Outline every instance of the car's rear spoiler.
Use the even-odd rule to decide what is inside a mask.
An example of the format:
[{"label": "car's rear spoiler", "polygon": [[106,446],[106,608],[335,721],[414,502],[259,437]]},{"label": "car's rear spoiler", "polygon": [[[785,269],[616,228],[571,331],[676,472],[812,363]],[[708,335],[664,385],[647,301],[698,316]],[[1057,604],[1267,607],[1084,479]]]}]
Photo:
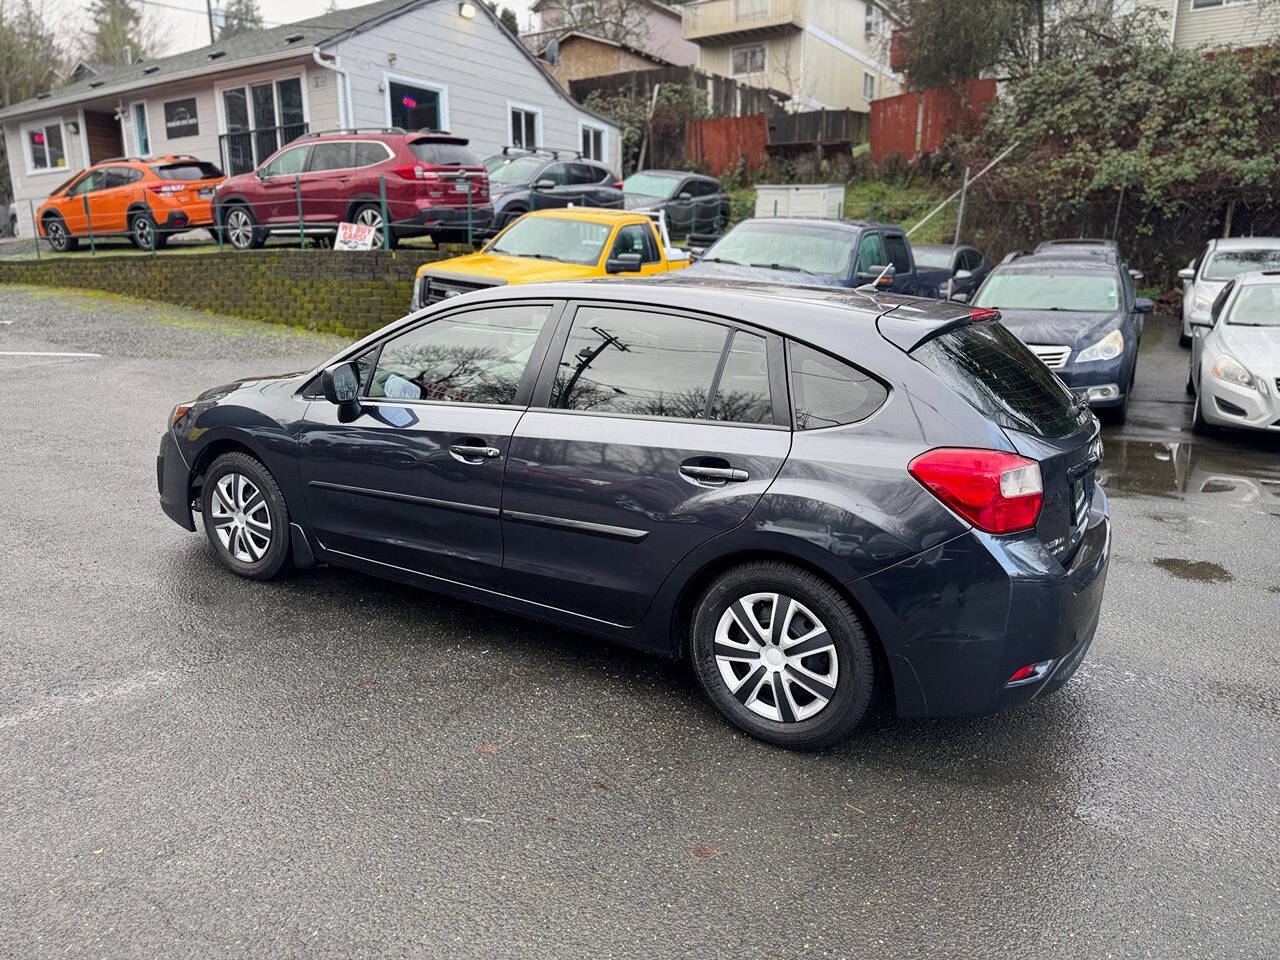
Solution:
[{"label": "car's rear spoiler", "polygon": [[[877,317],[877,328],[883,337],[908,354],[923,344],[955,329],[975,323],[997,321],[1001,318],[999,312],[993,309],[969,308],[948,301],[922,300],[918,298],[904,298]],[[886,298],[877,296],[877,301],[883,304]]]}]

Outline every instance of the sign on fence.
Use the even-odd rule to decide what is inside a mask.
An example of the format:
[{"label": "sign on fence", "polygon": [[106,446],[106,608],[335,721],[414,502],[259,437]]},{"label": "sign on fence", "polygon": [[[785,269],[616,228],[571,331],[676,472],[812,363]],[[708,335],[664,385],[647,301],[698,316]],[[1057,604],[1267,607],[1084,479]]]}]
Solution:
[{"label": "sign on fence", "polygon": [[371,250],[376,238],[375,227],[346,222],[340,222],[333,250]]}]

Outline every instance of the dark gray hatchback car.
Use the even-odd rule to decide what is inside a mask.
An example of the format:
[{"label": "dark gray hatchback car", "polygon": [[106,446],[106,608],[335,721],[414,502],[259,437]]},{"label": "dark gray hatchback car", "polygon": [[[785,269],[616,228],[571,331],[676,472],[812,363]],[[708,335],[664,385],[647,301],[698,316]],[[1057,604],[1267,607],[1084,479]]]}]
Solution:
[{"label": "dark gray hatchback car", "polygon": [[386,326],[309,373],[228,383],[176,407],[163,436],[157,467],[162,509],[189,531],[198,512],[213,550],[230,571],[256,579],[328,562],[411,583],[689,661],[711,700],[740,729],[775,744],[807,748],[836,741],[858,726],[879,687],[905,716],[985,714],[1049,693],[1069,679],[1093,639],[1111,544],[1106,497],[1093,478],[1101,453],[1097,421],[989,311],[893,295],[673,278],[663,282],[587,282],[499,288],[446,301]]}]

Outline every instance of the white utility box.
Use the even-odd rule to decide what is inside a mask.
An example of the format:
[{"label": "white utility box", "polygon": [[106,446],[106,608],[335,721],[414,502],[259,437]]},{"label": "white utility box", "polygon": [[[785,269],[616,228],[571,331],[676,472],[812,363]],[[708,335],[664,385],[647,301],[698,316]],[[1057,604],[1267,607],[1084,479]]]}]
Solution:
[{"label": "white utility box", "polygon": [[838,219],[842,218],[845,189],[844,184],[829,184],[777,185],[757,185],[756,192],[755,217],[796,217]]}]

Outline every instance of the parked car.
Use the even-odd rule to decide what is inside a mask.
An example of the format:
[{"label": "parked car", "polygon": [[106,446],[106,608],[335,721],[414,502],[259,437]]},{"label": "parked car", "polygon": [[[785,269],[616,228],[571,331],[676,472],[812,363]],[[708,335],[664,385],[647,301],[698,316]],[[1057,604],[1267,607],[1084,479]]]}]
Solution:
[{"label": "parked car", "polygon": [[645,214],[622,211],[578,208],[537,211],[525,214],[488,242],[480,252],[444,261],[425,264],[417,271],[410,310],[466,293],[495,286],[618,275],[652,275],[689,266],[688,254],[672,248],[658,221]]},{"label": "parked car", "polygon": [[809,748],[839,740],[859,725],[880,685],[891,688],[898,712],[906,716],[981,715],[1049,694],[1066,683],[1085,655],[1097,626],[1110,548],[1107,498],[1094,479],[1101,451],[1097,421],[990,312],[937,301],[733,281],[683,280],[678,274],[663,281],[581,282],[493,288],[445,302],[391,324],[302,375],[232,382],[179,404],[166,422],[157,465],[161,504],[166,515],[193,532],[197,513],[219,562],[243,578],[269,580],[289,565],[334,564],[436,590],[668,656],[687,656],[712,703],[744,731],[775,744]]},{"label": "parked car", "polygon": [[75,251],[82,238],[126,236],[140,249],[162,248],[172,234],[213,225],[212,200],[216,189],[225,179],[219,167],[184,154],[160,157],[116,158],[98,163],[62,183],[38,209],[36,215],[39,232],[56,252]]},{"label": "parked car", "polygon": [[502,229],[528,211],[576,206],[622,210],[624,204],[621,181],[607,166],[597,161],[585,159],[576,151],[548,150],[523,150],[509,147],[485,160],[494,199],[494,229]]},{"label": "parked car", "polygon": [[1177,274],[1183,283],[1182,323],[1179,343],[1185,347],[1192,343],[1193,326],[1208,324],[1210,317],[1210,309],[1228,280],[1247,272],[1280,268],[1280,238],[1260,237],[1211,239],[1197,258]]},{"label": "parked car", "polygon": [[622,182],[626,208],[664,211],[672,235],[684,237],[695,235],[718,235],[725,230],[731,215],[729,196],[719,181],[713,177],[676,170],[645,170],[634,173]]},{"label": "parked car", "polygon": [[493,216],[486,170],[469,148],[467,139],[444,133],[388,129],[373,131],[344,131],[307,134],[276,151],[254,172],[229,178],[217,192],[218,222],[224,226],[229,243],[240,249],[261,246],[273,232],[325,234],[335,233],[340,222],[351,222],[374,228],[376,245],[384,245],[383,196],[391,225],[388,246],[394,248],[401,238],[428,234],[439,240],[459,240],[488,229]]},{"label": "parked car", "polygon": [[976,307],[1000,310],[1004,324],[1079,396],[1118,424],[1125,421],[1135,374],[1144,316],[1155,309],[1152,300],[1136,297],[1130,272],[1119,256],[1064,256],[1056,251],[1015,256],[994,268],[971,301]]},{"label": "parked car", "polygon": [[991,269],[991,264],[984,254],[970,246],[955,246],[947,244],[911,244],[917,270],[923,282],[938,289],[943,294],[970,294],[979,287]]},{"label": "parked car", "polygon": [[1280,270],[1239,274],[1226,282],[1205,319],[1194,319],[1188,389],[1195,394],[1193,431],[1206,434],[1216,427],[1235,427],[1280,432]]},{"label": "parked car", "polygon": [[900,227],[870,222],[791,218],[757,218],[740,222],[706,250],[704,255],[690,268],[691,275],[789,284],[849,287],[877,284],[880,289],[910,295],[939,296],[938,287],[919,278],[909,241]]}]

